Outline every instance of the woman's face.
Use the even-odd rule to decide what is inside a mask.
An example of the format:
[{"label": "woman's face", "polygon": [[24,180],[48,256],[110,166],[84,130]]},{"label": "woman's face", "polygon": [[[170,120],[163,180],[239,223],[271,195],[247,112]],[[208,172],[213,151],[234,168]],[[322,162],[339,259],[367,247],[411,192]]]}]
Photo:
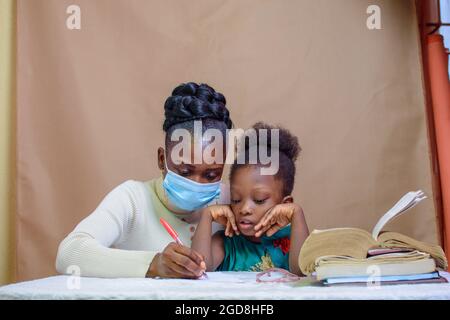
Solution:
[{"label": "woman's face", "polygon": [[277,179],[272,175],[260,175],[260,166],[254,165],[248,165],[239,168],[234,172],[230,186],[231,190],[231,207],[236,219],[236,222],[241,233],[246,236],[254,236],[255,232],[254,228],[269,209],[282,202],[283,199],[281,191],[283,186],[281,180]]},{"label": "woman's face", "polygon": [[[199,183],[210,183],[220,181],[223,173],[224,165],[225,150],[223,151],[220,163],[215,163],[209,164],[204,162],[197,164],[194,161],[194,151],[197,146],[195,141],[192,141],[191,153],[186,155],[181,151],[179,155],[181,163],[175,163],[171,156],[174,144],[167,146],[167,153],[161,146],[158,150],[158,163],[159,169],[163,171],[164,178],[167,172],[165,165],[165,160],[169,169],[179,175]],[[202,155],[206,147],[210,146],[210,142],[204,140],[196,143],[201,143]],[[211,155],[215,157],[215,149],[213,149]]]}]

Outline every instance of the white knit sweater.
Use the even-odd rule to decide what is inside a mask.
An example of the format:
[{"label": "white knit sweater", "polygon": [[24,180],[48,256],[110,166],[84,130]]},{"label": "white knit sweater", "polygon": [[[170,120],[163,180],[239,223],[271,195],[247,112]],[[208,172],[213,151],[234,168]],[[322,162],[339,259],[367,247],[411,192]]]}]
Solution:
[{"label": "white knit sweater", "polygon": [[[168,210],[164,204],[166,200],[162,185],[162,178],[144,182],[129,180],[121,184],[111,191],[91,214],[79,223],[76,227],[59,245],[56,261],[56,268],[59,273],[68,274],[79,272],[81,276],[118,278],[123,277],[144,277],[152,260],[157,253],[162,251],[173,240],[159,222],[161,216],[177,231],[184,245],[190,246],[192,237],[198,220],[184,221]],[[227,202],[227,192],[223,186],[222,191],[221,203]],[[217,224],[214,229],[217,230]]]}]

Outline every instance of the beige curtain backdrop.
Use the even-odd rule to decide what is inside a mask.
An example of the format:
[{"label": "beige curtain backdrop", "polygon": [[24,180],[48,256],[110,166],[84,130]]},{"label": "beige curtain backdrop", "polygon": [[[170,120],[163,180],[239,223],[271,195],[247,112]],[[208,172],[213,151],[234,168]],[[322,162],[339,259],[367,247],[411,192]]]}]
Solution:
[{"label": "beige curtain backdrop", "polygon": [[[197,0],[190,1],[106,0],[77,0],[81,10],[81,30],[70,30],[66,28],[67,8],[74,0],[18,0],[18,147],[17,271],[19,280],[55,275],[54,262],[58,243],[81,219],[89,214],[112,188],[127,179],[147,180],[159,175],[156,160],[156,149],[163,144],[163,102],[173,87],[187,81],[206,82],[225,94],[235,123],[239,127],[247,127],[260,120],[285,126],[298,136],[303,147],[294,194],[296,200],[303,206],[310,229],[337,227],[359,227],[371,230],[378,218],[407,191],[423,189],[431,198],[391,224],[389,228],[429,242],[437,241],[419,48],[414,2],[401,0],[284,1],[266,0],[241,1]],[[366,27],[367,7],[376,3],[381,9],[382,30],[370,30]]]},{"label": "beige curtain backdrop", "polygon": [[14,137],[15,85],[15,5],[13,0],[0,0],[0,286],[12,282],[14,278],[13,258],[14,252],[14,196],[13,192],[14,188],[14,141]]}]

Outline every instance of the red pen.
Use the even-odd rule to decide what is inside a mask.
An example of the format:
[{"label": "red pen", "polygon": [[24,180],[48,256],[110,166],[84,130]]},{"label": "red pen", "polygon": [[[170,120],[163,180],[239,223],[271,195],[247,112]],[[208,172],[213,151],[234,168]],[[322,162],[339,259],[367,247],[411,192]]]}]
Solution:
[{"label": "red pen", "polygon": [[179,237],[177,233],[169,224],[169,223],[162,218],[160,218],[160,222],[169,234],[175,241],[177,243],[181,245],[183,245],[183,243]]},{"label": "red pen", "polygon": [[[183,244],[177,233],[164,218],[160,218],[160,222],[169,234],[175,241],[177,243],[181,245],[183,245]],[[203,272],[202,276],[206,278],[207,278],[207,276],[206,272]]]}]

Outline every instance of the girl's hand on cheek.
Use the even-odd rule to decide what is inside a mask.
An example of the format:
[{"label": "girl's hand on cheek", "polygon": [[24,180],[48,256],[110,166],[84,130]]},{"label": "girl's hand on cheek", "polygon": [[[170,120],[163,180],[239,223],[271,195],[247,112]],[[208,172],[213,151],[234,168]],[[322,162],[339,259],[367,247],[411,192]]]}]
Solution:
[{"label": "girl's hand on cheek", "polygon": [[262,236],[264,233],[270,237],[286,225],[290,224],[295,214],[298,214],[302,212],[302,210],[300,206],[294,203],[283,203],[275,206],[268,210],[266,214],[262,217],[260,221],[255,227],[255,236],[258,237]]},{"label": "girl's hand on cheek", "polygon": [[238,236],[239,232],[236,222],[235,217],[230,207],[226,205],[215,205],[208,207],[208,211],[213,221],[225,226],[225,235],[230,237],[237,233]]}]

